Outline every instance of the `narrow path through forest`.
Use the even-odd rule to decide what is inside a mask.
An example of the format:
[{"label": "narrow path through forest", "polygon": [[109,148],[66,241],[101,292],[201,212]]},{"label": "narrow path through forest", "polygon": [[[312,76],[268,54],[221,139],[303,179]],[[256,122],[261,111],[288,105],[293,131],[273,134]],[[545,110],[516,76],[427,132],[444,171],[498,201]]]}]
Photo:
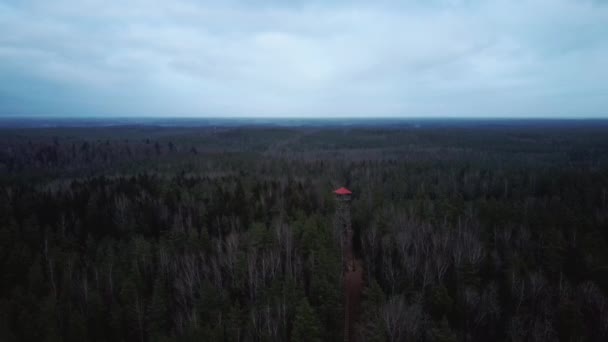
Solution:
[{"label": "narrow path through forest", "polygon": [[[353,257],[349,267],[345,269],[344,274],[345,306],[344,341],[348,342],[352,342],[357,340],[354,332],[355,324],[358,318],[360,305],[361,295],[363,284],[363,269],[361,260],[357,259]],[[350,251],[350,256],[354,255],[353,251]]]}]

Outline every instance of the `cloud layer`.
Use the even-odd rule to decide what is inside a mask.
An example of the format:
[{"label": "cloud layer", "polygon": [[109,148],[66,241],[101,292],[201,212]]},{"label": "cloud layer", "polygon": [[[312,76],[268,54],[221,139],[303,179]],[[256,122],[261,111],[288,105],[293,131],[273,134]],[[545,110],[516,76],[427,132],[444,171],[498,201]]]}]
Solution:
[{"label": "cloud layer", "polygon": [[81,0],[0,0],[0,115],[237,116],[504,116],[607,117],[608,113],[608,2],[581,0],[412,1],[408,2],[378,1],[251,1],[137,0],[125,1]]}]

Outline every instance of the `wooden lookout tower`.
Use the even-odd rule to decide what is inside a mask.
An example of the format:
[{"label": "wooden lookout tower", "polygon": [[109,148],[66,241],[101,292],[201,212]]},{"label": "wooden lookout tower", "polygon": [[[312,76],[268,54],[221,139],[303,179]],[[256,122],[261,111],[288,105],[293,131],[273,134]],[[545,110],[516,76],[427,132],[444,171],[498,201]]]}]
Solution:
[{"label": "wooden lookout tower", "polygon": [[344,328],[344,341],[349,342],[354,341],[354,328],[357,317],[362,287],[362,269],[358,266],[359,262],[355,259],[355,255],[353,249],[353,231],[351,223],[351,198],[352,192],[343,187],[333,191],[336,197],[337,205],[335,215],[335,233],[339,238],[341,246],[344,275],[344,290],[345,298],[344,311],[345,315]]},{"label": "wooden lookout tower", "polygon": [[335,216],[335,223],[337,232],[339,233],[342,250],[342,256],[344,268],[347,271],[351,271],[355,268],[355,263],[353,251],[353,232],[351,222],[351,210],[350,205],[352,192],[344,187],[342,187],[334,191],[335,196],[336,194],[337,206]]}]

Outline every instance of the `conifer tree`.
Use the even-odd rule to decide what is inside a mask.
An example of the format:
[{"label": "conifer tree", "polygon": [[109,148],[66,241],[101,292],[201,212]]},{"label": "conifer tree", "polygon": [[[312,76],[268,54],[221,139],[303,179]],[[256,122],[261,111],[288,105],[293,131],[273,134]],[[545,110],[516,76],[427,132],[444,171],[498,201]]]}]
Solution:
[{"label": "conifer tree", "polygon": [[291,339],[294,342],[312,342],[321,341],[321,325],[315,312],[308,302],[307,298],[302,298],[299,303],[296,309],[296,314],[295,316]]}]

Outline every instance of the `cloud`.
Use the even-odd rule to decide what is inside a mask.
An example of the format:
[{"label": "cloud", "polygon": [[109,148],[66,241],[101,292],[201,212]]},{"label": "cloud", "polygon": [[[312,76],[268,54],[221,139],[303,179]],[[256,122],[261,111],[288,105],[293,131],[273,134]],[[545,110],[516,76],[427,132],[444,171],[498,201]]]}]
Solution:
[{"label": "cloud", "polygon": [[45,115],[290,116],[608,116],[608,73],[608,5],[601,1],[568,0],[492,1],[412,1],[408,2],[320,1],[233,1],[211,2],[189,0],[163,1],[40,0],[0,1],[0,50],[0,74],[5,81],[0,84],[0,115]]}]

